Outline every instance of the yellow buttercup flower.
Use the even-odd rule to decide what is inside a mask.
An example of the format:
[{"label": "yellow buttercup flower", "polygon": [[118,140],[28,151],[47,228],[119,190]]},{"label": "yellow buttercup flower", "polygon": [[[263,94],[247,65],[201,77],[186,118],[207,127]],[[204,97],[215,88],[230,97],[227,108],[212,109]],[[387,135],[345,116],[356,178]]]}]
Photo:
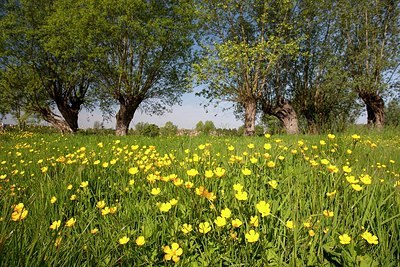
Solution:
[{"label": "yellow buttercup flower", "polygon": [[255,232],[253,229],[251,230],[247,233],[246,232],[245,237],[247,241],[247,242],[251,243],[255,242],[259,240],[259,235],[260,237],[259,233]]},{"label": "yellow buttercup flower", "polygon": [[161,193],[161,189],[159,188],[152,188],[151,193],[153,195],[157,195]]},{"label": "yellow buttercup flower", "polygon": [[110,208],[108,207],[106,207],[102,209],[101,212],[102,216],[105,216],[109,214],[110,212]]},{"label": "yellow buttercup flower", "polygon": [[268,161],[267,164],[268,167],[271,168],[275,167],[276,166],[275,162],[271,161]]},{"label": "yellow buttercup flower", "polygon": [[331,192],[327,192],[326,195],[328,197],[332,197],[336,195],[337,191],[335,190]]},{"label": "yellow buttercup flower", "polygon": [[243,175],[248,176],[252,174],[250,173],[252,173],[250,169],[246,168],[245,168],[241,170]]},{"label": "yellow buttercup flower", "polygon": [[330,165],[327,167],[329,172],[333,173],[337,173],[339,171],[338,167],[337,167],[334,165]]},{"label": "yellow buttercup flower", "polygon": [[195,169],[189,169],[191,170],[187,170],[187,175],[193,177],[197,175],[198,175],[199,172]]},{"label": "yellow buttercup flower", "polygon": [[178,200],[174,198],[170,200],[169,203],[173,206],[177,204],[178,202]]},{"label": "yellow buttercup flower", "polygon": [[288,220],[285,225],[287,228],[292,229],[294,228],[294,222],[290,220]]},{"label": "yellow buttercup flower", "polygon": [[253,216],[251,216],[250,219],[250,224],[255,227],[258,227],[259,225],[259,219],[257,215]]},{"label": "yellow buttercup flower", "polygon": [[202,222],[204,223],[200,223],[199,226],[199,232],[204,234],[208,233],[211,229],[211,227],[209,223],[207,222]]},{"label": "yellow buttercup flower", "polygon": [[11,220],[14,221],[21,221],[25,219],[26,218],[28,214],[28,210],[25,208],[23,203],[19,203],[13,207],[13,212],[11,216]]},{"label": "yellow buttercup flower", "polygon": [[315,234],[314,230],[310,229],[312,230],[308,230],[310,231],[308,232],[311,237],[315,236]]},{"label": "yellow buttercup flower", "polygon": [[134,175],[138,173],[139,171],[140,170],[136,167],[132,167],[130,168],[129,168],[128,172],[130,173],[128,174]]},{"label": "yellow buttercup flower", "polygon": [[355,179],[355,177],[351,175],[350,176],[346,176],[347,183],[348,182],[351,184],[356,184],[360,181],[357,179]]},{"label": "yellow buttercup flower", "polygon": [[117,208],[115,205],[114,207],[110,207],[110,214],[113,214],[117,212]]},{"label": "yellow buttercup flower", "polygon": [[183,249],[179,247],[179,244],[177,243],[172,243],[171,246],[165,246],[163,250],[165,254],[164,257],[165,261],[166,259],[167,261],[172,259],[175,263],[179,261],[180,259],[180,257],[183,253]]},{"label": "yellow buttercup flower", "polygon": [[103,209],[104,208],[106,204],[105,201],[98,201],[96,205],[97,208],[99,209]]},{"label": "yellow buttercup flower", "polygon": [[320,160],[321,164],[326,165],[328,165],[330,163],[329,160],[325,159],[322,159]]},{"label": "yellow buttercup flower", "polygon": [[376,236],[371,234],[370,232],[366,231],[362,234],[361,233],[361,237],[366,240],[369,244],[376,244],[380,243],[378,241],[378,237]]},{"label": "yellow buttercup flower", "polygon": [[205,177],[208,178],[212,178],[214,174],[212,170],[206,170],[205,173]]},{"label": "yellow buttercup flower", "polygon": [[237,192],[235,195],[236,199],[241,200],[239,201],[244,201],[248,199],[248,193],[244,191],[239,191],[241,192]]},{"label": "yellow buttercup flower", "polygon": [[73,218],[71,218],[66,222],[65,226],[68,227],[73,227],[76,223],[76,219],[72,217]]},{"label": "yellow buttercup flower", "polygon": [[325,217],[333,217],[334,216],[334,212],[333,211],[325,210],[324,209],[323,214]]},{"label": "yellow buttercup flower", "polygon": [[61,220],[56,220],[58,221],[55,221],[51,224],[49,228],[52,230],[57,230],[61,225]]},{"label": "yellow buttercup flower", "polygon": [[352,188],[356,191],[360,191],[364,188],[358,184],[351,184]]},{"label": "yellow buttercup flower", "polygon": [[159,206],[160,211],[164,212],[168,212],[172,207],[171,203],[167,202],[168,203],[161,203],[160,208]]},{"label": "yellow buttercup flower", "polygon": [[270,204],[264,201],[260,201],[260,202],[256,204],[256,210],[257,208],[258,212],[260,212],[262,217],[264,217],[270,215],[271,208],[270,210]]},{"label": "yellow buttercup flower", "polygon": [[226,171],[224,168],[218,167],[214,170],[214,174],[218,177],[220,178],[221,177],[225,175]]},{"label": "yellow buttercup flower", "polygon": [[237,183],[238,184],[234,184],[233,187],[233,189],[236,191],[242,191],[243,190],[243,186],[242,185]]},{"label": "yellow buttercup flower", "polygon": [[263,147],[265,148],[263,149],[270,150],[272,146],[271,145],[270,143],[265,143]]},{"label": "yellow buttercup flower", "polygon": [[119,239],[119,243],[120,245],[124,245],[128,243],[130,239],[129,237],[125,236]]},{"label": "yellow buttercup flower", "polygon": [[219,227],[222,227],[226,225],[226,223],[227,223],[225,218],[221,216],[219,216],[214,220],[215,224]]},{"label": "yellow buttercup flower", "polygon": [[231,217],[231,210],[228,208],[224,208],[226,209],[221,210],[221,217],[223,217],[227,219]]},{"label": "yellow buttercup flower", "polygon": [[81,182],[80,187],[83,188],[87,187],[89,183],[88,181],[83,181],[85,182]]},{"label": "yellow buttercup flower", "polygon": [[58,199],[54,196],[53,196],[50,201],[53,205],[57,200]]},{"label": "yellow buttercup flower", "polygon": [[235,219],[231,221],[232,226],[236,228],[240,227],[242,225],[242,221],[239,219]]},{"label": "yellow buttercup flower", "polygon": [[194,185],[192,182],[188,181],[186,182],[185,183],[185,187],[189,189],[193,187]]},{"label": "yellow buttercup flower", "polygon": [[268,181],[268,185],[272,187],[274,189],[276,189],[278,185],[278,182],[275,180],[270,180],[272,181]]},{"label": "yellow buttercup flower", "polygon": [[28,214],[28,210],[25,209],[21,212],[13,212],[11,216],[11,220],[14,221],[20,221],[24,220],[27,216]]},{"label": "yellow buttercup flower", "polygon": [[138,247],[139,246],[143,246],[145,244],[145,240],[144,236],[139,236],[135,241]]},{"label": "yellow buttercup flower", "polygon": [[343,166],[342,168],[345,173],[350,173],[352,171],[351,167],[350,167],[346,165],[347,166]]},{"label": "yellow buttercup flower", "polygon": [[187,225],[186,223],[182,225],[181,230],[184,234],[187,234],[193,230],[193,229],[192,225],[188,224]]},{"label": "yellow buttercup flower", "polygon": [[345,234],[339,236],[340,243],[346,245],[346,244],[350,244],[351,240],[351,237],[349,235]]},{"label": "yellow buttercup flower", "polygon": [[367,174],[363,175],[360,176],[360,181],[366,185],[368,185],[372,183],[372,181],[371,177]]}]

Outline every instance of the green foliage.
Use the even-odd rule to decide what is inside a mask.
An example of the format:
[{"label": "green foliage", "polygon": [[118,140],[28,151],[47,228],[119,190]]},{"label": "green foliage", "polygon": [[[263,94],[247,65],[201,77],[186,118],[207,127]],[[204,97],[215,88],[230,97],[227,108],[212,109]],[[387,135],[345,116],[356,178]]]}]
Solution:
[{"label": "green foliage", "polygon": [[216,130],[216,128],[213,122],[211,121],[205,121],[204,123],[201,121],[199,121],[196,125],[195,130],[198,132],[202,134],[209,135],[215,132]]},{"label": "green foliage", "polygon": [[396,99],[392,99],[387,105],[387,106],[385,110],[385,121],[386,125],[396,127],[400,126],[400,105],[398,100]]},{"label": "green foliage", "polygon": [[179,102],[180,96],[188,90],[189,80],[187,79],[190,66],[191,55],[190,50],[193,44],[192,36],[195,28],[194,21],[194,11],[192,1],[183,0],[177,1],[143,1],[139,0],[117,1],[104,0],[93,8],[99,16],[97,20],[99,25],[99,46],[105,50],[104,57],[100,58],[99,72],[100,76],[98,80],[100,100],[105,103],[105,107],[110,106],[107,100],[111,99],[116,103],[126,105],[135,110],[139,105],[144,112],[152,114],[163,114],[171,106]]},{"label": "green foliage", "polygon": [[90,22],[91,18],[88,11],[89,1],[74,1],[62,0],[58,1],[34,3],[30,1],[9,1],[4,10],[4,15],[1,19],[1,29],[3,33],[3,48],[5,52],[1,56],[0,67],[7,71],[18,71],[18,75],[13,79],[8,79],[8,84],[23,97],[17,108],[42,115],[44,119],[53,124],[57,116],[50,109],[58,108],[65,121],[74,132],[77,128],[77,114],[82,106],[91,107],[88,92],[93,81],[93,60],[96,48],[90,37],[85,32],[92,26]]},{"label": "green foliage", "polygon": [[135,129],[137,133],[138,134],[144,136],[151,137],[155,137],[160,135],[160,129],[157,125],[148,123],[140,122],[136,124]]},{"label": "green foliage", "polygon": [[215,131],[216,128],[213,122],[208,120],[209,121],[205,121],[204,125],[203,132],[204,133],[208,135]]},{"label": "green foliage", "polygon": [[267,127],[267,132],[271,134],[277,134],[281,133],[281,123],[275,116],[265,115],[261,118],[262,125],[265,125],[266,129]]},{"label": "green foliage", "polygon": [[205,20],[205,37],[200,42],[202,46],[200,61],[194,65],[195,78],[198,83],[205,85],[199,95],[203,96],[211,102],[229,101],[242,107],[244,111],[245,132],[250,134],[254,133],[255,119],[254,107],[260,99],[266,86],[267,77],[274,69],[277,62],[280,58],[298,52],[298,40],[289,36],[285,33],[293,26],[288,17],[295,5],[293,1],[275,2],[277,1],[255,1],[239,2],[228,0],[224,1],[204,1],[199,3],[200,17]]},{"label": "green foliage", "polygon": [[177,126],[172,123],[174,122],[169,121],[165,123],[164,127],[161,127],[160,130],[160,135],[163,136],[174,136],[176,135],[178,131],[178,127]]}]

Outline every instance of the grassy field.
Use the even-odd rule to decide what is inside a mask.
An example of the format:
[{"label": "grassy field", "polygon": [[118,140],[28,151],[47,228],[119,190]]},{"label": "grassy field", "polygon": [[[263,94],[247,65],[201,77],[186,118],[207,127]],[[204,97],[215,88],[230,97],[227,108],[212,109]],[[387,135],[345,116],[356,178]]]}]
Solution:
[{"label": "grassy field", "polygon": [[166,266],[175,264],[183,266],[400,266],[400,132],[392,131],[384,133],[351,132],[346,134],[315,136],[269,136],[249,138],[196,137],[157,138],[100,136],[94,135],[61,136],[56,134],[14,133],[0,133],[0,266]]}]

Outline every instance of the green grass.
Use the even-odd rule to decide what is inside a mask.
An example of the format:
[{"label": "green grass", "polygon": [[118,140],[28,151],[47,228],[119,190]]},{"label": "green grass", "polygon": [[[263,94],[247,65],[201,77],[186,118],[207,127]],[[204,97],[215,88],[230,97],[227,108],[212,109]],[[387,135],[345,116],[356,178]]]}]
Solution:
[{"label": "green grass", "polygon": [[[361,133],[361,140],[353,140],[352,133],[338,134],[333,140],[325,136],[280,136],[248,138],[195,137],[146,138],[130,136],[119,138],[113,136],[91,135],[61,136],[56,134],[6,133],[0,135],[0,266],[156,266],[173,265],[173,261],[164,259],[164,246],[178,243],[183,252],[176,264],[182,266],[397,266],[400,260],[400,179],[399,175],[400,149],[399,131],[386,132]],[[24,220],[11,221],[14,206],[22,202],[28,213]],[[224,208],[229,208],[232,214],[224,227],[218,227],[214,222]],[[255,205],[265,200],[271,207],[269,215],[262,217]],[[214,171],[218,166],[226,170],[223,177],[205,178],[206,170]],[[237,199],[233,184],[241,184],[247,195],[246,201]],[[96,204],[103,200],[108,208],[117,208],[115,213],[103,215]],[[361,236],[366,230],[378,238],[378,244],[370,244]],[[160,210],[161,203],[168,203],[172,199],[179,200],[167,213]],[[245,238],[250,229],[259,234],[258,241],[251,243]],[[349,182],[348,176],[354,176],[363,190],[356,191]],[[199,232],[199,223],[211,223],[211,230],[205,234]],[[339,237],[345,233],[351,237],[350,244],[341,244]],[[192,225],[193,230],[186,234],[181,230],[184,223]],[[62,225],[56,230],[50,229],[50,225],[59,219]],[[144,236],[145,244],[139,247],[134,241],[140,236]],[[232,226],[232,219],[240,219],[243,224],[237,228]],[[74,226],[68,228],[65,223],[73,217],[77,220]],[[124,235],[130,239],[124,246],[118,243]],[[251,225],[251,217],[258,215],[258,225]],[[159,188],[162,192],[158,195],[151,194],[152,188]],[[187,171],[192,169],[198,171],[198,175],[190,176]],[[346,164],[351,167],[351,173],[345,173],[343,168]],[[274,179],[278,183],[275,190],[269,183]],[[130,168],[138,168],[138,174],[129,173]],[[241,171],[246,168],[252,171],[247,176]],[[294,228],[287,228],[287,221],[292,221]],[[322,159],[328,159],[329,165],[320,164]],[[265,143],[272,145],[270,150],[264,148]],[[51,204],[52,196],[58,200]],[[326,215],[333,211],[332,218]],[[94,235],[92,229],[99,229]],[[88,186],[82,187],[87,180]]]}]

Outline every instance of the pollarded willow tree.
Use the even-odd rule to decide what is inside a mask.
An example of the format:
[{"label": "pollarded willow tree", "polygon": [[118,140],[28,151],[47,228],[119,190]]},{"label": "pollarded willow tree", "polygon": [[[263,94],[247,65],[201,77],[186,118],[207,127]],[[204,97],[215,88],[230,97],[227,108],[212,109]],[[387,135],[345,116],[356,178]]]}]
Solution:
[{"label": "pollarded willow tree", "polygon": [[301,39],[299,53],[283,62],[282,77],[279,81],[285,81],[291,95],[290,99],[300,119],[305,122],[307,131],[313,133],[324,131],[334,131],[341,130],[355,117],[356,105],[356,97],[349,85],[348,73],[345,69],[342,57],[345,47],[345,43],[336,24],[339,11],[337,3],[330,1],[323,1],[303,0],[298,2],[296,11],[294,15],[296,32],[292,31]]},{"label": "pollarded willow tree", "polygon": [[244,121],[245,135],[254,135],[255,129],[257,107],[268,85],[268,77],[273,71],[276,66],[276,62],[283,56],[295,53],[298,48],[298,41],[284,35],[291,26],[288,20],[282,19],[273,23],[271,9],[274,9],[273,16],[285,18],[295,7],[293,1],[265,1],[257,0],[249,1],[227,0],[222,1],[210,0],[198,2],[201,19],[205,20],[203,35],[200,39],[202,59],[195,66],[195,74],[197,82],[206,85],[199,94],[214,102],[226,101],[231,102],[244,112]]},{"label": "pollarded willow tree", "polygon": [[[6,1],[1,19],[1,27],[3,34],[3,48],[5,52],[2,54],[1,63],[3,70],[9,73],[18,70],[24,77],[16,76],[14,81],[10,80],[11,75],[7,75],[7,80],[1,84],[11,88],[11,94],[15,89],[20,91],[25,104],[24,108],[26,112],[34,112],[38,114],[45,120],[63,132],[76,132],[78,128],[78,115],[82,107],[88,103],[88,94],[93,78],[93,69],[95,44],[87,33],[92,19],[91,6],[96,5],[95,1],[84,1],[59,0],[55,1]],[[21,80],[25,80],[26,84],[21,84]],[[55,112],[57,108],[61,116]]]},{"label": "pollarded willow tree", "polygon": [[399,1],[387,0],[364,0],[360,1],[339,1],[338,7],[340,8],[337,20],[338,26],[341,30],[341,34],[346,43],[346,47],[344,51],[344,60],[346,63],[346,69],[349,73],[353,89],[366,105],[368,125],[380,128],[384,127],[384,103],[383,96],[389,89],[386,77],[391,77],[390,72],[394,71],[398,64],[399,54],[400,28],[400,6]]},{"label": "pollarded willow tree", "polygon": [[148,0],[130,0],[126,1],[100,0],[97,8],[99,16],[98,18],[102,39],[99,45],[106,50],[101,61],[99,72],[99,95],[105,107],[109,107],[111,98],[111,105],[118,104],[119,109],[116,115],[116,135],[126,135],[134,115],[139,107],[149,114],[161,114],[169,109],[173,105],[179,103],[181,95],[187,91],[189,87],[188,73],[191,65],[191,48],[193,44],[193,35],[195,28],[195,12],[192,0],[168,0],[164,1]]}]

